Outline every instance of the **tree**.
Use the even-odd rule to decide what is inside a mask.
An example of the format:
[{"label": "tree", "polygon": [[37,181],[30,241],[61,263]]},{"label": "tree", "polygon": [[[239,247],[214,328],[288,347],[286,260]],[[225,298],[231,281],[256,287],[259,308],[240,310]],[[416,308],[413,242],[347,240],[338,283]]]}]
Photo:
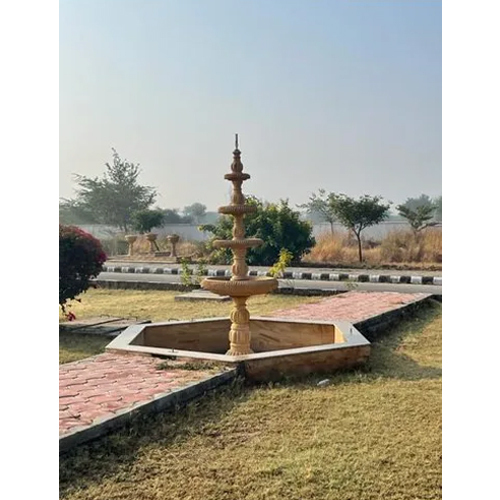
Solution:
[{"label": "tree", "polygon": [[298,206],[299,208],[306,209],[307,213],[313,215],[318,214],[321,221],[330,223],[331,233],[334,234],[334,224],[337,220],[331,204],[333,193],[327,194],[324,189],[319,189],[317,194],[313,193],[309,199],[309,202]]},{"label": "tree", "polygon": [[441,222],[442,220],[442,195],[438,197],[434,198],[433,203],[435,207],[435,215],[434,215],[436,222]]},{"label": "tree", "polygon": [[421,194],[418,198],[407,198],[407,200],[401,205],[399,206],[404,206],[409,209],[415,211],[418,207],[425,206],[430,206],[434,205],[432,200],[429,196],[425,194]]},{"label": "tree", "polygon": [[159,210],[151,210],[147,209],[136,212],[132,215],[132,226],[134,230],[138,231],[142,234],[151,232],[153,228],[162,226],[164,221],[164,216],[163,211]]},{"label": "tree", "polygon": [[342,225],[353,232],[357,239],[359,255],[359,262],[363,261],[361,237],[362,231],[367,227],[378,224],[387,218],[390,206],[390,204],[382,204],[382,197],[365,195],[356,200],[343,194],[332,194],[330,203],[334,214]]},{"label": "tree", "polygon": [[116,150],[112,149],[113,153],[113,164],[106,163],[106,171],[102,178],[91,178],[77,174],[75,177],[80,189],[77,192],[77,202],[92,214],[95,220],[101,223],[117,226],[126,233],[131,223],[133,213],[147,209],[153,204],[156,198],[156,192],[154,188],[147,186],[143,186],[138,183],[138,177],[140,173],[139,165],[121,159]]},{"label": "tree", "polygon": [[98,222],[91,211],[87,206],[76,200],[66,199],[62,198],[59,203],[59,223],[69,225],[93,224]]},{"label": "tree", "polygon": [[185,207],[183,211],[185,216],[193,219],[196,223],[200,223],[206,214],[206,206],[197,202]]},{"label": "tree", "polygon": [[[397,207],[398,211],[403,206],[416,216],[418,210],[422,214],[431,215],[430,220],[432,219],[435,222],[441,222],[442,218],[442,195],[433,199],[422,193],[418,198],[409,198],[402,204]],[[399,214],[407,220],[408,218],[400,212]]]},{"label": "tree", "polygon": [[164,217],[164,224],[188,224],[193,222],[191,217],[184,217],[180,215],[178,209],[164,209],[162,210]]},{"label": "tree", "polygon": [[433,226],[437,223],[433,221],[436,208],[432,203],[428,205],[423,205],[417,206],[415,209],[411,209],[404,205],[399,205],[397,208],[401,216],[407,220],[415,234],[415,235],[424,229]]},{"label": "tree", "polygon": [[[263,202],[251,196],[247,196],[247,203],[257,207],[257,212],[245,215],[245,223],[246,235],[263,239],[264,243],[258,247],[249,249],[247,255],[247,261],[249,265],[272,265],[279,259],[280,251],[285,248],[292,254],[293,260],[297,261],[315,245],[315,240],[312,235],[312,227],[310,223],[300,219],[300,213],[290,208],[287,200],[282,200],[277,204]],[[200,230],[210,232],[214,235],[213,239],[232,239],[233,218],[229,216],[221,216],[216,224],[201,225]],[[232,254],[227,248],[215,251],[212,257],[223,263],[230,263],[232,259]]]},{"label": "tree", "polygon": [[59,303],[64,313],[66,304],[70,300],[75,299],[78,295],[87,290],[90,285],[90,279],[96,277],[102,271],[106,256],[99,241],[91,235],[76,227],[60,225],[59,228]]}]

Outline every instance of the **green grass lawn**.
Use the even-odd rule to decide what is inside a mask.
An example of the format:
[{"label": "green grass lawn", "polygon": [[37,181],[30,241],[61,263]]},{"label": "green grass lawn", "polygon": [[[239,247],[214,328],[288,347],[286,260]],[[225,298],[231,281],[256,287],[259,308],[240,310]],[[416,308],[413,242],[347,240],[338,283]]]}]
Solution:
[{"label": "green grass lawn", "polygon": [[[73,302],[68,308],[76,315],[77,319],[107,316],[146,319],[157,321],[192,319],[207,317],[228,316],[231,308],[231,302],[214,303],[210,302],[178,302],[173,298],[181,292],[160,291],[111,290],[106,289],[90,289],[81,296],[81,302]],[[60,364],[70,362],[104,352],[105,347],[112,339],[92,335],[64,332],[60,332],[59,339],[59,358]],[[304,303],[317,302],[321,297],[303,297],[271,294],[271,295],[252,297],[248,302],[249,311],[253,315],[263,315],[284,308],[291,308]],[[59,320],[64,321],[62,315]]]},{"label": "green grass lawn", "polygon": [[[205,317],[228,316],[231,306],[231,302],[208,302],[175,301],[174,297],[181,293],[172,291],[153,291],[90,289],[85,293],[81,295],[81,302],[74,302],[67,308],[76,314],[77,319],[101,316],[128,317],[160,321],[201,318]],[[263,315],[282,308],[290,308],[300,304],[319,301],[322,297],[311,297],[270,294],[251,297],[248,301],[248,309],[252,315]]]},{"label": "green grass lawn", "polygon": [[361,371],[330,375],[331,385],[317,387],[319,376],[261,386],[249,386],[239,382],[178,411],[135,421],[132,426],[93,443],[74,450],[60,459],[60,494],[65,499],[139,500],[144,499],[226,500],[244,499],[329,500],[428,500],[441,499],[441,306],[436,304],[391,331],[380,341],[374,344],[369,364]]},{"label": "green grass lawn", "polygon": [[107,344],[111,342],[113,338],[95,335],[88,335],[76,333],[64,332],[59,332],[59,363],[62,364],[75,361],[98,354],[103,353]]}]

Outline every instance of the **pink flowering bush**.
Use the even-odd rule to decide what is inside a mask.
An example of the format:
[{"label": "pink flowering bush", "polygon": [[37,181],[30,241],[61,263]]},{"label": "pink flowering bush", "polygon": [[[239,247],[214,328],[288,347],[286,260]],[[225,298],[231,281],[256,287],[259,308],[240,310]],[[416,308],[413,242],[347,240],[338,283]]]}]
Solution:
[{"label": "pink flowering bush", "polygon": [[99,241],[88,233],[74,226],[69,226],[59,225],[59,303],[64,313],[66,303],[74,299],[89,288],[91,279],[96,277],[102,270],[107,257]]}]

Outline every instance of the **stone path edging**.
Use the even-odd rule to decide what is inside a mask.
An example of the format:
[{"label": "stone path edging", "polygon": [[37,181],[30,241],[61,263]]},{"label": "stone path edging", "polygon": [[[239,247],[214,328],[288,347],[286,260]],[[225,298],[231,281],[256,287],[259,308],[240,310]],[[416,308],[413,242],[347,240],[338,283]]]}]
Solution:
[{"label": "stone path edging", "polygon": [[[356,273],[334,273],[302,272],[290,272],[288,271],[283,274],[283,279],[290,279],[320,281],[338,281],[359,282],[382,283],[432,285],[442,286],[442,277],[438,276],[374,274]],[[103,272],[126,273],[180,275],[181,271],[178,267],[148,266],[123,266],[103,265]],[[208,269],[201,275],[221,277],[230,277],[232,272],[228,269]],[[272,276],[268,271],[249,270],[249,276]],[[189,268],[189,274],[193,274],[193,270]]]},{"label": "stone path edging", "polygon": [[103,417],[95,419],[91,425],[76,427],[59,437],[59,452],[63,453],[80,444],[95,439],[123,426],[137,416],[157,413],[186,403],[221,385],[229,382],[236,377],[237,369],[235,368],[206,378],[199,381],[195,381],[184,387],[156,395],[150,400],[139,402],[130,407],[125,407]]}]

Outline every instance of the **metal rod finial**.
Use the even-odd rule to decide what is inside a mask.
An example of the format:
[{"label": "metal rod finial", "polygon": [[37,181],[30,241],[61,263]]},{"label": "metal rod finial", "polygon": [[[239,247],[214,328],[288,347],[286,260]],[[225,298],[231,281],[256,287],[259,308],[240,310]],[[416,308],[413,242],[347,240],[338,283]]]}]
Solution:
[{"label": "metal rod finial", "polygon": [[238,149],[238,135],[236,132],[235,137],[235,148]]}]

